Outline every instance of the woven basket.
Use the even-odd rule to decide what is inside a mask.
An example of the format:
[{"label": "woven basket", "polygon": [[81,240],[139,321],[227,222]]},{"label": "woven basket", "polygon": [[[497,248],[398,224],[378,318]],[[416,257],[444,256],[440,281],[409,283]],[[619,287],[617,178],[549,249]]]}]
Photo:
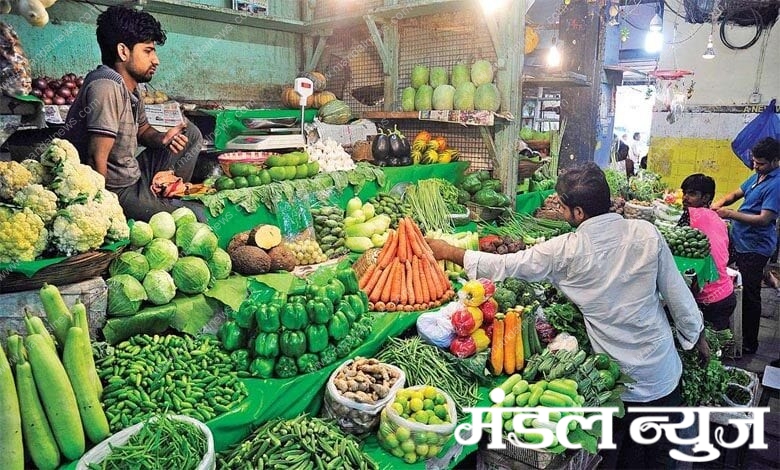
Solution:
[{"label": "woven basket", "polygon": [[72,256],[61,262],[41,269],[33,277],[28,277],[21,273],[11,272],[0,283],[0,293],[17,292],[21,291],[39,289],[46,283],[59,286],[80,282],[89,279],[102,276],[106,271],[109,265],[121,252],[122,247],[114,251],[92,251]]},{"label": "woven basket", "polygon": [[358,278],[359,279],[372,265],[376,264],[378,256],[381,251],[381,248],[373,248],[364,252],[356,262],[354,263],[353,268]]}]

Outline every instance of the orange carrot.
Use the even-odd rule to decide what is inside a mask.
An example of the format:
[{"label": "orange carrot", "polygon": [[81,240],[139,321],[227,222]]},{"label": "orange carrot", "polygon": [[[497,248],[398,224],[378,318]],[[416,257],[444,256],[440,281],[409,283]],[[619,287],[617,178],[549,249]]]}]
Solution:
[{"label": "orange carrot", "polygon": [[369,296],[369,301],[376,303],[380,300],[383,289],[388,277],[390,272],[390,268],[380,269],[382,268],[377,268],[377,271],[381,272],[381,275],[374,287],[373,287]]},{"label": "orange carrot", "polygon": [[392,230],[383,248],[377,261],[378,266],[383,269],[390,265],[393,258],[395,258],[398,239],[397,232]]},{"label": "orange carrot", "polygon": [[516,347],[518,335],[518,319],[517,312],[511,309],[506,315],[504,321],[504,337],[503,341],[504,351],[504,372],[511,375],[516,371]]},{"label": "orange carrot", "polygon": [[434,272],[431,265],[430,261],[426,260],[422,260],[422,264],[424,267],[423,272],[427,281],[430,295],[430,300],[436,300],[440,298],[443,293],[443,289],[439,286],[439,282],[438,277]]},{"label": "orange carrot", "polygon": [[408,245],[406,231],[407,233],[406,225],[403,219],[399,222],[397,233],[398,237],[398,258],[401,263],[405,263],[407,256],[407,249]]},{"label": "orange carrot", "polygon": [[415,303],[423,303],[423,294],[421,278],[420,270],[419,265],[419,258],[416,256],[412,256],[412,269],[414,277],[414,283],[413,285],[415,293]]},{"label": "orange carrot", "polygon": [[400,262],[396,257],[393,262],[393,268],[391,282],[391,287],[390,298],[391,302],[398,304],[401,298],[402,282],[402,274],[403,270]]},{"label": "orange carrot", "polygon": [[369,266],[360,278],[359,281],[359,286],[362,290],[366,286],[375,270],[376,266],[376,265],[373,264]]},{"label": "orange carrot", "polygon": [[416,226],[413,221],[406,217],[408,232],[407,237],[409,240],[409,244],[414,254],[422,259],[424,256],[424,250],[420,244],[415,230]]},{"label": "orange carrot", "polygon": [[406,305],[408,302],[408,295],[406,275],[405,262],[400,265],[401,280],[400,289],[400,305]]},{"label": "orange carrot", "polygon": [[407,259],[406,264],[406,288],[408,292],[408,298],[407,305],[412,305],[416,302],[416,298],[414,288],[414,278],[411,260]]},{"label": "orange carrot", "polygon": [[422,293],[422,298],[421,303],[428,303],[431,299],[431,293],[430,293],[428,280],[426,275],[425,264],[426,262],[422,259],[420,259],[418,265],[418,269],[420,273],[420,277]]},{"label": "orange carrot", "polygon": [[386,302],[386,303],[390,301],[392,287],[395,271],[396,263],[392,263],[387,269],[390,273],[383,286],[381,293],[381,298],[380,296],[381,301]]},{"label": "orange carrot", "polygon": [[490,365],[491,373],[495,376],[501,375],[503,371],[504,359],[504,320],[500,319],[494,321],[491,345]]},{"label": "orange carrot", "polygon": [[367,282],[363,289],[368,295],[373,290],[379,280],[383,270],[377,266],[377,264],[372,265],[373,273],[371,277]]},{"label": "orange carrot", "polygon": [[450,289],[451,285],[450,281],[444,269],[440,265],[436,264],[435,267],[435,272],[439,277],[440,282],[443,288],[443,294]]},{"label": "orange carrot", "polygon": [[412,235],[417,242],[419,251],[421,252],[420,259],[427,259],[435,262],[436,261],[433,255],[432,251],[425,240],[423,235],[419,227],[411,221],[411,229]]}]

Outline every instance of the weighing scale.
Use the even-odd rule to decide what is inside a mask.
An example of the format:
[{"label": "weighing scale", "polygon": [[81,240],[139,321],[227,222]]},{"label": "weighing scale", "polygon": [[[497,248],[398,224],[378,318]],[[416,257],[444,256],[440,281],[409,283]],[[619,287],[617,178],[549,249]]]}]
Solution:
[{"label": "weighing scale", "polygon": [[300,125],[300,132],[292,126],[299,120],[295,119],[248,119],[243,122],[248,129],[240,135],[226,142],[226,149],[245,150],[267,150],[305,147],[306,143],[304,126],[305,122],[304,116],[307,99],[313,94],[313,82],[307,78],[295,78],[294,89],[300,96],[299,104],[301,108]]}]

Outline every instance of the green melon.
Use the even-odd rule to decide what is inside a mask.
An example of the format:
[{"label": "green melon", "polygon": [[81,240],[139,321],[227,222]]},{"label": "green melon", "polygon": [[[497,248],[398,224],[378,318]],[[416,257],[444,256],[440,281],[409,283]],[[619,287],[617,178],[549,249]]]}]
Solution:
[{"label": "green melon", "polygon": [[476,88],[474,84],[469,81],[466,81],[459,85],[456,89],[454,96],[453,103],[454,109],[463,111],[474,110],[474,99]]},{"label": "green melon", "polygon": [[498,111],[500,104],[500,96],[498,88],[493,83],[487,83],[477,87],[474,97],[474,103],[475,109],[479,110]]},{"label": "green melon", "polygon": [[416,89],[423,85],[427,85],[429,81],[429,68],[421,65],[417,65],[413,67],[411,75],[411,86]]},{"label": "green melon", "polygon": [[430,110],[432,109],[432,102],[433,88],[429,85],[421,85],[417,90],[415,94],[415,109],[419,111]]},{"label": "green melon", "polygon": [[430,74],[430,85],[435,89],[441,85],[447,84],[449,83],[447,70],[443,67],[432,67]]},{"label": "green melon", "polygon": [[472,65],[471,72],[471,80],[477,88],[478,86],[492,82],[494,73],[492,65],[488,60],[478,60]]},{"label": "green melon", "polygon": [[402,111],[407,112],[415,110],[415,95],[416,91],[415,88],[410,86],[403,89],[402,94],[401,101],[401,105]]},{"label": "green melon", "polygon": [[435,88],[432,97],[432,107],[436,110],[450,110],[454,109],[453,106],[454,97],[456,90],[452,85],[446,84],[442,84]]},{"label": "green melon", "polygon": [[451,74],[451,83],[456,89],[463,83],[471,81],[470,74],[470,69],[466,64],[460,63],[453,66]]}]

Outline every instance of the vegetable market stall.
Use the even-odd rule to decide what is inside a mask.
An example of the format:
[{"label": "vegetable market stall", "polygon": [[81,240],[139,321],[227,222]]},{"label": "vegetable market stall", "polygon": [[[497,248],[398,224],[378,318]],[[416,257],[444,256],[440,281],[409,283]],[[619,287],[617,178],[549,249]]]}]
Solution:
[{"label": "vegetable market stall", "polygon": [[[332,203],[345,209],[347,201],[356,195],[365,200],[375,195],[383,188],[390,189],[400,182],[412,182],[432,178],[441,178],[457,184],[470,164],[466,162],[453,162],[455,163],[424,165],[394,168],[387,167],[379,169],[380,175],[373,178],[366,171],[363,178],[353,179],[346,175],[335,176],[346,181],[342,188],[336,187],[333,181],[327,182],[332,176],[319,175],[313,178],[322,178],[323,182],[311,186],[313,191],[322,190],[333,192],[324,197],[332,196]],[[207,207],[207,222],[218,236],[220,246],[224,248],[235,234],[264,223],[276,223],[276,216],[267,205],[263,203],[260,192],[280,183],[271,183],[263,187],[228,190],[199,198]],[[304,191],[308,191],[306,186],[300,186]],[[359,164],[358,168],[365,168]]]}]

